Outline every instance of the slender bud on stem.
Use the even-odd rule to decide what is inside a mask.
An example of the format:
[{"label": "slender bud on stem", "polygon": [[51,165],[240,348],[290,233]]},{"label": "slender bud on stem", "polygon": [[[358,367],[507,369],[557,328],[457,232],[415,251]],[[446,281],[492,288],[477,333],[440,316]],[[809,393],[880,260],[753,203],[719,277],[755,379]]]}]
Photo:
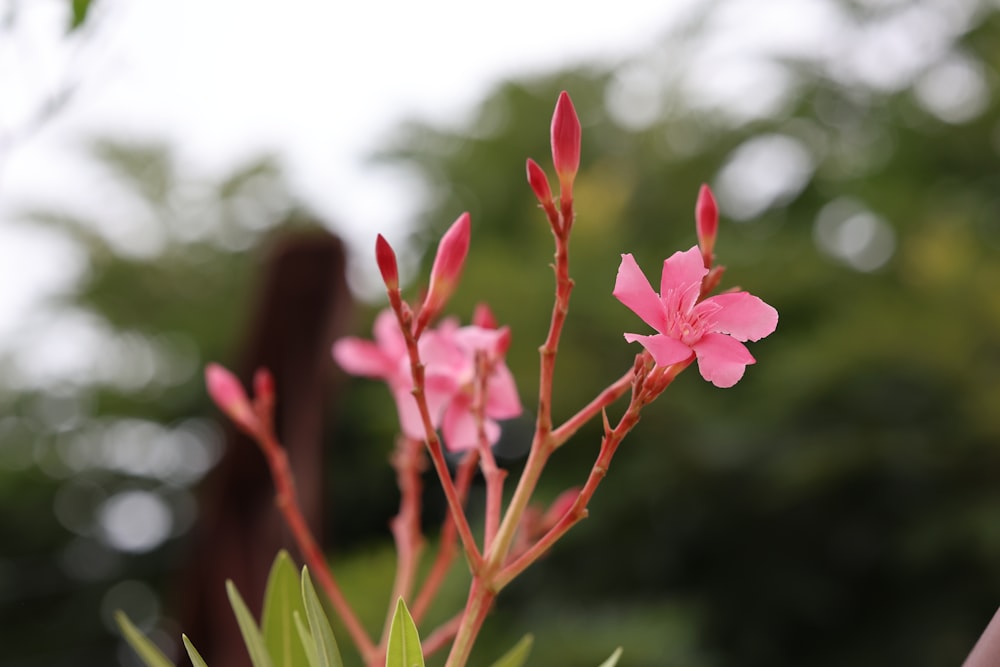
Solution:
[{"label": "slender bud on stem", "polygon": [[428,290],[420,309],[415,329],[415,336],[419,334],[432,318],[439,313],[456,288],[468,252],[471,233],[471,220],[468,213],[463,213],[451,226],[440,241],[432,268]]},{"label": "slender bud on stem", "polygon": [[552,196],[551,189],[546,174],[538,164],[532,159],[528,158],[526,164],[527,179],[530,186],[539,202],[544,207],[552,206]]},{"label": "slender bud on stem", "polygon": [[254,394],[255,399],[263,401],[274,402],[275,388],[274,379],[272,374],[267,368],[261,367],[255,372],[253,380]]},{"label": "slender bud on stem", "polygon": [[389,244],[380,233],[376,238],[375,252],[377,264],[387,289],[391,291],[398,290],[399,286],[398,268],[395,253]]},{"label": "slender bud on stem", "polygon": [[497,321],[489,306],[485,303],[480,303],[475,306],[472,318],[472,324],[485,329],[497,329],[498,325]]},{"label": "slender bud on stem", "polygon": [[559,97],[551,123],[551,143],[554,166],[558,175],[561,189],[560,196],[563,202],[571,201],[573,183],[579,167],[581,140],[581,129],[580,122],[568,93],[562,91]]},{"label": "slender bud on stem", "polygon": [[696,223],[698,242],[706,268],[711,268],[713,263],[713,252],[718,229],[718,209],[713,195],[708,185],[702,184],[696,205]]},{"label": "slender bud on stem", "polygon": [[219,409],[240,428],[249,434],[255,434],[259,429],[259,423],[241,383],[229,370],[216,363],[211,363],[206,366],[205,373],[206,388],[210,397]]}]

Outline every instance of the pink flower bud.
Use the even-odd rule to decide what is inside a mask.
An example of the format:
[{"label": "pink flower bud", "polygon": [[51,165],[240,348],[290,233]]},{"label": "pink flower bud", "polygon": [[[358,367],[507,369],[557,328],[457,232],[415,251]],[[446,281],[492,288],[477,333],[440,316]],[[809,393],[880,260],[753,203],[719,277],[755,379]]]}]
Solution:
[{"label": "pink flower bud", "polygon": [[257,369],[253,378],[254,396],[256,400],[260,401],[273,402],[275,394],[275,385],[273,375],[267,368],[262,367]]},{"label": "pink flower bud", "polygon": [[551,143],[554,166],[559,177],[562,199],[572,199],[572,186],[579,167],[581,140],[581,129],[580,122],[568,93],[564,91],[560,93],[551,124]]},{"label": "pink flower bud", "polygon": [[471,233],[471,219],[467,212],[461,215],[446,232],[440,241],[432,268],[428,290],[421,307],[415,331],[419,333],[433,317],[439,313],[456,288],[468,252]]},{"label": "pink flower bud", "polygon": [[472,324],[481,328],[494,330],[498,328],[498,324],[494,315],[488,305],[484,303],[480,303],[475,306],[472,318]]},{"label": "pink flower bud", "polygon": [[540,166],[533,160],[529,158],[526,163],[527,176],[529,184],[538,200],[542,206],[549,206],[552,202],[552,195],[548,180],[546,175]]},{"label": "pink flower bud", "polygon": [[718,209],[713,195],[708,185],[702,184],[696,206],[696,226],[699,246],[706,268],[710,268],[713,261],[713,251],[718,229]]},{"label": "pink flower bud", "polygon": [[259,424],[242,385],[232,373],[221,365],[214,363],[206,365],[205,374],[206,385],[209,396],[220,410],[241,429],[249,433],[257,432]]},{"label": "pink flower bud", "polygon": [[383,236],[380,234],[377,236],[375,248],[376,261],[387,289],[391,291],[397,290],[399,286],[398,277],[398,268],[395,253]]}]

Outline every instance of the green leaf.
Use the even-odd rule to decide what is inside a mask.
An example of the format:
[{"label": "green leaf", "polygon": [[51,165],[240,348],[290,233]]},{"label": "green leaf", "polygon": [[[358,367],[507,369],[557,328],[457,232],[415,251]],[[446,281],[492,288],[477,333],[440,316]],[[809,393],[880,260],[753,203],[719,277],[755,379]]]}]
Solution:
[{"label": "green leaf", "polygon": [[302,597],[316,655],[318,667],[343,667],[343,663],[329,622],[309,576],[307,567],[303,567],[301,582]]},{"label": "green leaf", "polygon": [[306,664],[305,650],[294,624],[293,613],[298,612],[304,615],[305,611],[297,569],[288,553],[282,549],[276,557],[267,580],[261,626],[266,646],[275,667],[298,667]]},{"label": "green leaf", "polygon": [[262,635],[251,613],[231,580],[227,580],[226,585],[227,594],[234,612],[252,663],[254,667],[273,667]]},{"label": "green leaf", "polygon": [[598,667],[615,667],[617,663],[623,652],[623,647],[618,647],[610,657]]},{"label": "green leaf", "polygon": [[92,4],[92,0],[71,0],[71,14],[69,30],[71,32],[79,28],[85,21]]},{"label": "green leaf", "polygon": [[174,667],[173,663],[161,652],[159,648],[140,631],[130,620],[124,612],[118,610],[115,614],[115,619],[125,639],[148,667]]},{"label": "green leaf", "polygon": [[492,667],[521,667],[525,664],[531,649],[533,642],[533,636],[529,634],[523,637],[514,647],[492,665]]},{"label": "green leaf", "polygon": [[402,598],[400,596],[390,627],[387,651],[386,667],[424,667],[422,652],[418,631]]},{"label": "green leaf", "polygon": [[319,667],[319,661],[314,641],[299,612],[294,612],[294,622],[302,644],[304,648],[306,657],[309,667]]},{"label": "green leaf", "polygon": [[186,635],[182,634],[182,641],[192,663],[193,667],[208,667],[207,664]]}]

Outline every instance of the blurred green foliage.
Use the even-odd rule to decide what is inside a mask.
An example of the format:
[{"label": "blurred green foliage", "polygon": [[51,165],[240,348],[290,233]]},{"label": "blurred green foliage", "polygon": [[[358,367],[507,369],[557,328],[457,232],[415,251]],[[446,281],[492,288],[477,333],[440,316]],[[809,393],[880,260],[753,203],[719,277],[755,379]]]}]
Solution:
[{"label": "blurred green foliage", "polygon": [[[705,105],[667,73],[652,76],[661,105],[649,122],[630,121],[622,74],[663,61],[662,55],[499,85],[463,129],[408,124],[379,158],[410,165],[425,178],[432,202],[415,227],[414,243],[427,248],[463,209],[472,212],[474,245],[451,310],[467,321],[476,302],[486,300],[515,336],[509,359],[529,411],[534,403],[537,351],[547,329],[552,289],[550,233],[522,176],[526,156],[548,165],[548,122],[558,90],[569,89],[585,127],[571,265],[576,284],[556,377],[555,418],[566,418],[626,369],[636,351],[621,338],[622,331],[646,332],[643,324],[610,295],[621,252],[631,252],[651,276],[668,254],[694,245],[693,207],[700,183],[713,184],[724,212],[716,254],[729,269],[723,287],[742,286],[777,307],[781,317],[776,334],[750,347],[758,362],[734,389],[718,391],[689,370],[643,417],[590,506],[591,518],[501,595],[474,658],[486,665],[529,631],[536,637],[529,665],[593,665],[622,643],[624,666],[958,665],[1000,601],[1000,123],[1000,17],[990,4],[973,2],[869,3],[846,1],[836,5],[859,26],[875,28],[910,11],[925,11],[925,29],[945,6],[967,8],[972,28],[947,41],[938,59],[893,86],[844,74],[851,44],[829,61],[785,55],[766,59],[787,84],[779,102],[760,114],[738,112],[768,91],[752,87],[730,107]],[[196,209],[176,209],[177,178],[164,151],[105,146],[99,153],[127,179],[141,173],[129,189],[152,206],[169,239],[154,256],[132,256],[78,230],[93,227],[50,212],[35,219],[73,232],[87,248],[91,269],[73,301],[97,313],[116,330],[181,341],[189,364],[228,359],[252,284],[256,253],[269,234],[258,225],[243,226],[247,197],[273,202],[277,172],[254,164],[226,183],[216,183],[209,238],[168,237]],[[75,537],[52,516],[52,497],[68,478],[159,488],[162,482],[119,471],[51,474],[45,458],[67,434],[39,419],[48,389],[0,388],[5,442],[30,447],[30,466],[0,471],[0,582],[0,628],[15,665],[107,664],[113,642],[97,624],[95,608],[116,576],[162,578],[174,547],[139,556],[122,556],[108,572],[80,582],[61,566]],[[354,379],[342,405],[329,471],[335,558],[365,619],[380,622],[391,575],[385,527],[395,493],[385,462],[395,427],[388,391],[368,381]],[[130,416],[165,424],[210,412],[194,371],[169,387],[86,386],[79,429],[98,420]],[[582,481],[598,448],[599,429],[591,426],[558,453],[542,481],[545,498]],[[965,72],[980,88],[979,102],[962,104],[962,88],[947,88]],[[505,433],[506,449],[517,451],[530,427],[530,413]],[[428,477],[429,531],[436,530],[442,507]],[[40,645],[43,631],[65,631],[67,648]],[[694,31],[666,38],[696,45],[707,35]],[[358,321],[367,333],[377,304]],[[461,601],[460,580],[445,597]],[[503,461],[516,473],[518,458]]]}]

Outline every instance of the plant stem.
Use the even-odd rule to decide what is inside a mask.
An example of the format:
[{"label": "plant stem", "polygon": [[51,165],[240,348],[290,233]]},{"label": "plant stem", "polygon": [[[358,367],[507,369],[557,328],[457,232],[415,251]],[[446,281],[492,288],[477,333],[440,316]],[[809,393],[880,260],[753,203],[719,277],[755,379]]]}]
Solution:
[{"label": "plant stem", "polygon": [[584,425],[605,408],[613,403],[626,393],[634,378],[635,369],[630,369],[614,383],[606,388],[586,406],[553,431],[552,436],[554,447],[558,448],[567,441]]},{"label": "plant stem", "polygon": [[418,406],[425,432],[425,443],[446,498],[451,513],[455,522],[470,568],[475,572],[479,570],[483,560],[471,531],[462,503],[458,496],[444,456],[441,442],[430,414],[425,391],[425,369],[420,357],[418,342],[410,327],[410,318],[400,305],[393,304],[401,331],[404,335],[411,368],[411,374],[414,386],[412,392]]},{"label": "plant stem", "polygon": [[[438,552],[430,571],[424,581],[411,611],[411,616],[418,625],[433,601],[449,570],[455,553],[456,529],[455,523],[450,513],[445,518],[441,531]],[[456,477],[456,488],[463,503],[467,495],[478,460],[478,452],[473,450],[468,453],[459,466]]]},{"label": "plant stem", "polygon": [[303,556],[346,628],[366,664],[371,664],[378,652],[376,647],[344,596],[327,564],[324,554],[315,540],[302,514],[299,504],[293,478],[285,451],[269,427],[257,434],[257,440],[267,460],[276,489],[276,505],[281,512]]},{"label": "plant stem", "polygon": [[473,644],[488,611],[496,595],[495,591],[485,585],[481,578],[477,576],[473,580],[465,609],[450,652],[444,667],[464,667],[467,663]]},{"label": "plant stem", "polygon": [[409,598],[412,591],[414,578],[424,542],[420,527],[422,485],[420,480],[421,458],[423,443],[416,439],[401,437],[398,442],[397,449],[392,458],[392,463],[397,472],[397,481],[401,492],[399,513],[393,519],[390,524],[397,552],[397,568],[388,610],[378,648],[381,655],[384,651],[388,640],[388,634],[395,609],[395,600]]},{"label": "plant stem", "polygon": [[556,282],[555,296],[548,335],[540,350],[539,395],[535,434],[526,464],[497,533],[497,537],[486,555],[487,569],[495,569],[500,567],[507,555],[524,512],[533,494],[546,462],[556,446],[551,435],[552,427],[551,406],[554,371],[559,342],[568,311],[573,282],[569,274],[569,235],[574,214],[571,201],[562,203],[560,221],[550,220],[555,243],[555,261],[553,267]]}]

